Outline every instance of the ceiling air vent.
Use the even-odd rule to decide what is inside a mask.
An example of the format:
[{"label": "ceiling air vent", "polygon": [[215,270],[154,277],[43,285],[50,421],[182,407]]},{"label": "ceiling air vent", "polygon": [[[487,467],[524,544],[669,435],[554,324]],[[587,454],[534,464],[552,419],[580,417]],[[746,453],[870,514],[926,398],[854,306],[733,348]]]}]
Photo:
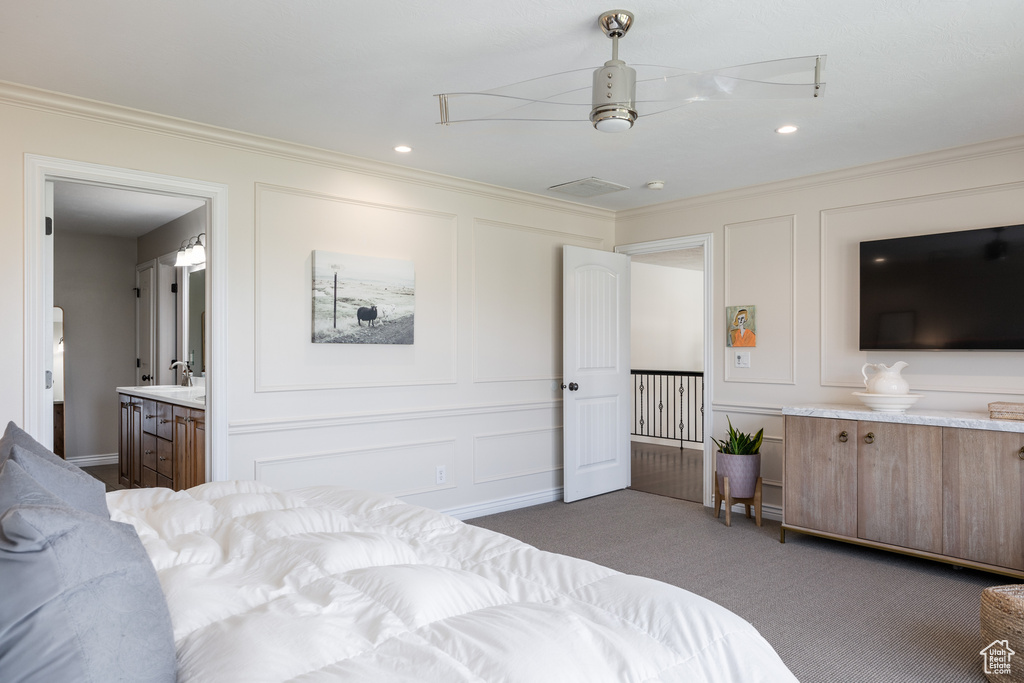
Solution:
[{"label": "ceiling air vent", "polygon": [[548,190],[582,198],[587,198],[623,190],[630,189],[628,187],[599,179],[595,177],[591,177],[549,187]]}]

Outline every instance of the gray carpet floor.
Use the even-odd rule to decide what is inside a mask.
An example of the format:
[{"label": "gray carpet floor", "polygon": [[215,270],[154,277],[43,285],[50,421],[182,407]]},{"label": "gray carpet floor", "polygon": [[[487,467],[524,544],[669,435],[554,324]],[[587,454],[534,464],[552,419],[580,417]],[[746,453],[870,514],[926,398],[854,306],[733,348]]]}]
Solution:
[{"label": "gray carpet floor", "polygon": [[980,593],[987,586],[1018,583],[1010,578],[789,532],[785,544],[779,543],[780,524],[766,519],[762,528],[734,512],[732,528],[699,504],[628,489],[569,504],[557,502],[474,519],[468,523],[504,533],[540,548],[588,560],[628,573],[646,576],[673,584],[715,601],[750,621],[768,640],[800,681],[807,683],[951,682],[983,681],[979,623]]}]

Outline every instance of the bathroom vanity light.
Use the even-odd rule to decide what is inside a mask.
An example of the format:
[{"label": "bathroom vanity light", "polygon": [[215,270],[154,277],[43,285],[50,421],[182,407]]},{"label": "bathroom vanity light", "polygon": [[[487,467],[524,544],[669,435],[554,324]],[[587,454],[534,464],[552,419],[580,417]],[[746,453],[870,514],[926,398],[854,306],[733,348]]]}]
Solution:
[{"label": "bathroom vanity light", "polygon": [[206,258],[205,247],[200,239],[206,234],[204,232],[195,237],[183,241],[181,246],[178,251],[174,267],[184,267],[205,264]]}]

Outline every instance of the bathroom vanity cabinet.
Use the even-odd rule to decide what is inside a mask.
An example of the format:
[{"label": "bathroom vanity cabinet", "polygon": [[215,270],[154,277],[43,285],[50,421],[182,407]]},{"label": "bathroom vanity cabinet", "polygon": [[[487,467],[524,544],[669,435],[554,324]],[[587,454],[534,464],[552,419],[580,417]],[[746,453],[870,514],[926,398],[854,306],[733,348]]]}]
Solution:
[{"label": "bathroom vanity cabinet", "polygon": [[194,406],[199,402],[194,399],[160,395],[156,389],[139,388],[119,388],[120,414],[119,437],[119,481],[125,488],[164,487],[179,491],[205,482],[206,463],[205,434],[205,410]]}]

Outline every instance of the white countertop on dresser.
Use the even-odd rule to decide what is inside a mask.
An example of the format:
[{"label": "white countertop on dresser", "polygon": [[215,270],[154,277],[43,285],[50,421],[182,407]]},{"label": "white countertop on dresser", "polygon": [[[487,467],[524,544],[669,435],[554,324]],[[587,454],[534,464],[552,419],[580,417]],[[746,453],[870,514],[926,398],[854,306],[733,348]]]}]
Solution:
[{"label": "white countertop on dresser", "polygon": [[814,404],[812,405],[784,406],[782,410],[783,415],[802,416],[893,423],[951,427],[1020,433],[1024,433],[1024,421],[989,419],[988,413],[978,412],[926,410],[909,410],[903,413],[893,412],[874,411],[857,404]]},{"label": "white countertop on dresser", "polygon": [[204,386],[185,387],[181,386],[162,385],[154,386],[116,387],[118,393],[162,402],[205,411],[206,390]]}]

